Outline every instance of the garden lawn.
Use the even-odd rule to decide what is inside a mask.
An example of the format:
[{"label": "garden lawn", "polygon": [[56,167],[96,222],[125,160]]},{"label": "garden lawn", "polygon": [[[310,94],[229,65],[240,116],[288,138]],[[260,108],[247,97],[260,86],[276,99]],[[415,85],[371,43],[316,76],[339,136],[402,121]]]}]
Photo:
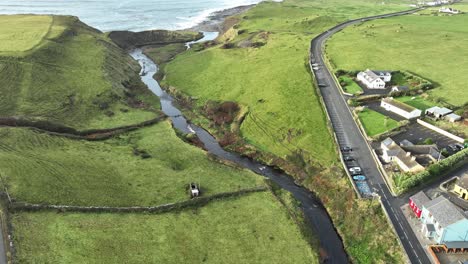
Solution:
[{"label": "garden lawn", "polygon": [[[184,142],[176,136],[169,122],[162,123],[101,142],[92,142],[72,140],[18,128],[0,128],[1,139],[0,146],[0,172],[12,197],[19,201],[38,203],[74,205],[117,206],[152,206],[190,199],[185,187],[192,182],[200,183],[204,196],[263,185],[262,177],[247,171],[226,166],[209,160],[205,152]],[[145,151],[153,157],[144,160],[141,156],[134,155],[134,149]]]},{"label": "garden lawn", "polygon": [[387,132],[396,128],[400,125],[398,122],[382,114],[377,112],[370,109],[364,109],[358,113],[359,118],[368,136],[371,137]]},{"label": "garden lawn", "polygon": [[405,96],[401,97],[395,98],[397,100],[404,103],[416,108],[420,110],[424,113],[426,109],[436,106],[436,103],[430,101],[421,97],[422,96]]},{"label": "garden lawn", "polygon": [[190,263],[305,263],[318,263],[318,257],[302,234],[299,228],[286,212],[284,207],[274,199],[270,192],[249,194],[241,197],[214,201],[203,207],[165,214],[88,214],[47,212],[17,213],[12,216],[18,263],[119,263],[123,260],[128,263],[165,263],[169,264]]},{"label": "garden lawn", "polygon": [[[334,35],[327,43],[327,53],[334,66],[339,69],[358,70],[369,68],[374,69],[406,70],[431,81],[438,87],[429,92],[432,97],[441,98],[450,104],[460,106],[468,102],[465,89],[468,78],[464,71],[468,68],[468,60],[460,59],[468,57],[468,49],[462,48],[468,40],[468,14],[451,16],[410,15],[372,21],[349,27]],[[467,8],[466,4],[456,4],[452,8],[460,9]]]},{"label": "garden lawn", "polygon": [[362,88],[351,78],[347,76],[340,76],[339,79],[340,83],[345,83],[346,85],[341,88],[343,88],[345,92],[352,94],[358,94],[363,92]]}]

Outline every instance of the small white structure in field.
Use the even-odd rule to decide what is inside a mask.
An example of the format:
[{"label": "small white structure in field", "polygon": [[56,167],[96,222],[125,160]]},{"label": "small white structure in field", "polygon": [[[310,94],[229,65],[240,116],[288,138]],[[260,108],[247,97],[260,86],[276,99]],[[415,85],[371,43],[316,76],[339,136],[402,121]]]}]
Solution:
[{"label": "small white structure in field", "polygon": [[397,114],[407,119],[412,119],[420,117],[422,113],[422,111],[411,106],[398,101],[393,99],[392,97],[390,97],[382,99],[381,103],[381,107],[382,107],[386,110]]},{"label": "small white structure in field", "polygon": [[439,11],[441,13],[455,14],[459,14],[460,12],[459,10],[453,9],[449,7],[442,7],[444,8],[440,8]]},{"label": "small white structure in field", "polygon": [[440,119],[454,112],[450,109],[443,107],[441,107],[435,106],[430,108],[425,111],[426,116],[431,117],[436,119]]},{"label": "small white structure in field", "polygon": [[366,71],[358,73],[357,78],[357,80],[363,83],[367,88],[372,89],[385,89],[385,87],[386,83],[391,81],[391,72],[387,71],[372,71],[368,69]]}]

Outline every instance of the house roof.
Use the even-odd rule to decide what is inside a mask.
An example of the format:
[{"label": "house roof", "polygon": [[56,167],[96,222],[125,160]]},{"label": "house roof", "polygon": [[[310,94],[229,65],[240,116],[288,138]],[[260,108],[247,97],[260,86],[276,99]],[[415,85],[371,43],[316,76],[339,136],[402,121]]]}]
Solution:
[{"label": "house roof", "polygon": [[445,116],[447,117],[454,120],[460,120],[461,118],[462,117],[453,113],[451,113]]},{"label": "house roof", "polygon": [[381,100],[388,104],[389,104],[402,110],[410,113],[411,112],[412,112],[417,109],[411,106],[393,99],[392,97],[387,97],[389,98],[385,98]]},{"label": "house roof", "polygon": [[447,108],[443,107],[434,106],[426,110],[426,113],[431,113],[436,114],[442,116],[448,115],[449,114],[453,112],[452,110]]},{"label": "house roof", "polygon": [[464,188],[464,189],[468,189],[468,173],[465,173],[462,177],[461,176],[457,182],[457,185]]},{"label": "house roof", "polygon": [[373,73],[379,76],[391,75],[392,71],[384,70],[372,70]]},{"label": "house roof", "polygon": [[409,168],[410,170],[418,166],[421,166],[414,158],[408,151],[408,153],[391,139],[392,138],[388,138],[381,142],[384,145],[386,149],[382,150],[387,153],[387,156],[390,156],[398,158],[401,162],[405,164],[405,166]]},{"label": "house roof", "polygon": [[422,208],[423,204],[424,204],[430,201],[430,200],[427,196],[423,191],[421,191],[410,197],[410,199],[418,208]]},{"label": "house roof", "polygon": [[406,139],[405,139],[400,142],[400,146],[404,147],[413,146],[415,145],[410,141]]},{"label": "house roof", "polygon": [[374,82],[374,81],[378,80],[382,81],[382,79],[376,74],[372,71],[368,69],[369,70],[363,71],[365,72],[360,72],[359,75],[363,76],[366,80],[370,82]]},{"label": "house roof", "polygon": [[447,199],[443,195],[436,198],[423,204],[423,208],[424,207],[432,214],[434,218],[442,227],[446,227],[451,225],[459,221],[468,218],[463,211],[457,207]]}]

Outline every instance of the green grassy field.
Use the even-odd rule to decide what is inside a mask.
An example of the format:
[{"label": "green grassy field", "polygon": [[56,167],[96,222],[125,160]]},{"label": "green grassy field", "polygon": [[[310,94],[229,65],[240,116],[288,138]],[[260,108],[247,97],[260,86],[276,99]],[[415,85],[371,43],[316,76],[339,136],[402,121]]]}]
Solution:
[{"label": "green grassy field", "polygon": [[344,83],[347,85],[342,86],[345,92],[353,94],[358,94],[363,92],[362,88],[351,78],[347,76],[342,76],[340,77],[339,78],[340,84]]},{"label": "green grassy field", "polygon": [[12,216],[19,263],[118,263],[124,261],[128,263],[289,263],[318,263],[317,253],[312,251],[310,246],[295,223],[269,192],[245,195],[239,198],[216,201],[200,208],[184,210],[180,212],[155,215],[149,214],[88,214],[47,212],[27,213],[19,213]]},{"label": "green grassy field", "polygon": [[260,48],[245,48],[223,49],[216,47],[199,52],[191,51],[179,56],[166,67],[166,85],[170,85],[187,94],[199,98],[197,103],[200,107],[208,100],[234,100],[248,107],[250,111],[241,128],[242,135],[248,142],[265,151],[284,157],[299,149],[311,154],[308,158],[325,165],[336,159],[331,136],[327,129],[324,114],[314,90],[311,86],[311,79],[307,65],[307,51],[313,36],[345,19],[367,14],[400,10],[405,7],[394,4],[382,6],[373,1],[320,1],[288,0],[282,3],[265,2],[247,12],[235,30],[242,33],[236,36],[232,30],[228,32],[232,43],[243,46],[252,39],[266,44]]},{"label": "green grassy field", "polygon": [[426,109],[430,108],[437,105],[436,103],[423,98],[424,97],[418,96],[402,96],[404,97],[400,97],[394,98],[397,100],[404,103],[414,107],[420,110],[424,113]]},{"label": "green grassy field", "polygon": [[[168,121],[102,142],[76,141],[34,132],[27,129],[4,128],[0,129],[2,140],[0,144],[0,171],[11,195],[20,201],[40,203],[75,205],[142,206],[156,205],[189,199],[185,187],[192,182],[199,183],[205,195],[209,195],[262,185],[264,181],[261,177],[247,171],[233,168],[211,161],[202,150],[187,144],[177,137]],[[134,149],[145,151],[153,157],[147,159],[134,155]]]},{"label": "green grassy field", "polygon": [[[128,101],[128,95],[139,96],[143,94],[151,97],[149,92],[137,88],[141,85],[137,74],[139,67],[130,57],[112,43],[102,34],[83,24],[73,17],[30,16],[17,15],[13,16],[0,16],[1,27],[0,32],[0,115],[5,116],[20,116],[57,122],[80,129],[112,127],[145,121],[156,115],[152,111],[134,108]],[[157,101],[148,99],[148,110],[153,106],[158,107]],[[128,109],[124,113],[121,109]]]},{"label": "green grassy field", "polygon": [[368,109],[364,109],[358,113],[359,120],[360,120],[368,136],[371,137],[387,132],[398,127],[400,125],[397,121],[390,118],[382,114],[372,110]]},{"label": "green grassy field", "polygon": [[[333,36],[327,43],[327,52],[334,66],[341,69],[358,70],[367,68],[401,70],[407,70],[427,79],[436,84],[437,88],[429,92],[434,98],[441,98],[451,104],[460,106],[468,102],[468,98],[464,88],[468,78],[464,72],[468,67],[468,61],[459,59],[468,57],[468,50],[460,48],[468,41],[467,14],[452,16],[435,16],[420,14],[372,21],[349,27]],[[454,8],[461,9],[468,7],[465,3],[453,5]],[[461,76],[454,79],[453,76]]]},{"label": "green grassy field", "polygon": [[[313,87],[307,63],[310,40],[315,36],[343,20],[374,14],[391,12],[406,9],[405,1],[396,1],[382,5],[381,1],[344,1],[338,0],[328,1],[287,0],[281,3],[263,2],[246,13],[239,16],[240,22],[223,36],[221,45],[199,51],[191,50],[178,56],[165,67],[167,75],[163,84],[169,86],[196,99],[195,112],[201,113],[200,108],[210,100],[226,101],[230,100],[235,101],[248,108],[249,112],[241,127],[240,133],[249,143],[262,150],[283,158],[294,153],[301,153],[304,163],[316,165],[320,164],[324,170],[317,175],[317,170],[308,172],[307,177],[300,179],[307,187],[315,191],[324,202],[345,242],[345,246],[355,263],[403,263],[401,252],[396,239],[380,211],[367,218],[360,216],[367,215],[365,208],[372,207],[368,202],[358,202],[353,199],[353,191],[348,181],[335,165],[339,166],[332,138],[326,126],[326,119],[318,97]],[[370,223],[364,228],[359,227],[358,223]]]}]

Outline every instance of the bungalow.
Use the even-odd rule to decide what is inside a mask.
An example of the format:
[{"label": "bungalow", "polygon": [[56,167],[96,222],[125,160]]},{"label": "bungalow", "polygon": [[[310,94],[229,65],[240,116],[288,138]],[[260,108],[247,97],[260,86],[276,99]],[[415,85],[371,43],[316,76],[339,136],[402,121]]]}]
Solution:
[{"label": "bungalow", "polygon": [[432,200],[424,203],[420,219],[423,224],[422,231],[425,236],[432,239],[439,244],[444,244],[456,242],[468,242],[468,218],[465,212],[456,206],[443,196],[440,196]]},{"label": "bungalow", "polygon": [[457,194],[458,194],[461,199],[468,200],[468,173],[466,174],[465,174],[460,178],[457,181],[454,187],[454,189],[453,191]]},{"label": "bungalow", "polygon": [[421,191],[416,194],[410,197],[409,200],[409,205],[418,218],[420,218],[422,213],[423,204],[429,202],[430,200],[426,195],[424,192]]},{"label": "bungalow", "polygon": [[391,81],[391,72],[387,71],[372,71],[368,69],[367,70],[363,72],[359,72],[357,76],[357,80],[361,82],[369,89],[385,89],[386,83]]},{"label": "bungalow", "polygon": [[381,148],[383,153],[382,158],[386,163],[394,162],[405,172],[417,173],[426,169],[420,164],[416,161],[416,157],[412,156],[411,152],[407,152],[394,141],[390,137],[381,142]]},{"label": "bungalow", "polygon": [[411,106],[398,101],[393,99],[392,97],[388,97],[390,98],[386,98],[382,99],[381,103],[381,107],[385,108],[388,111],[393,112],[408,119],[412,119],[420,117],[422,113],[422,111],[415,108]]}]

